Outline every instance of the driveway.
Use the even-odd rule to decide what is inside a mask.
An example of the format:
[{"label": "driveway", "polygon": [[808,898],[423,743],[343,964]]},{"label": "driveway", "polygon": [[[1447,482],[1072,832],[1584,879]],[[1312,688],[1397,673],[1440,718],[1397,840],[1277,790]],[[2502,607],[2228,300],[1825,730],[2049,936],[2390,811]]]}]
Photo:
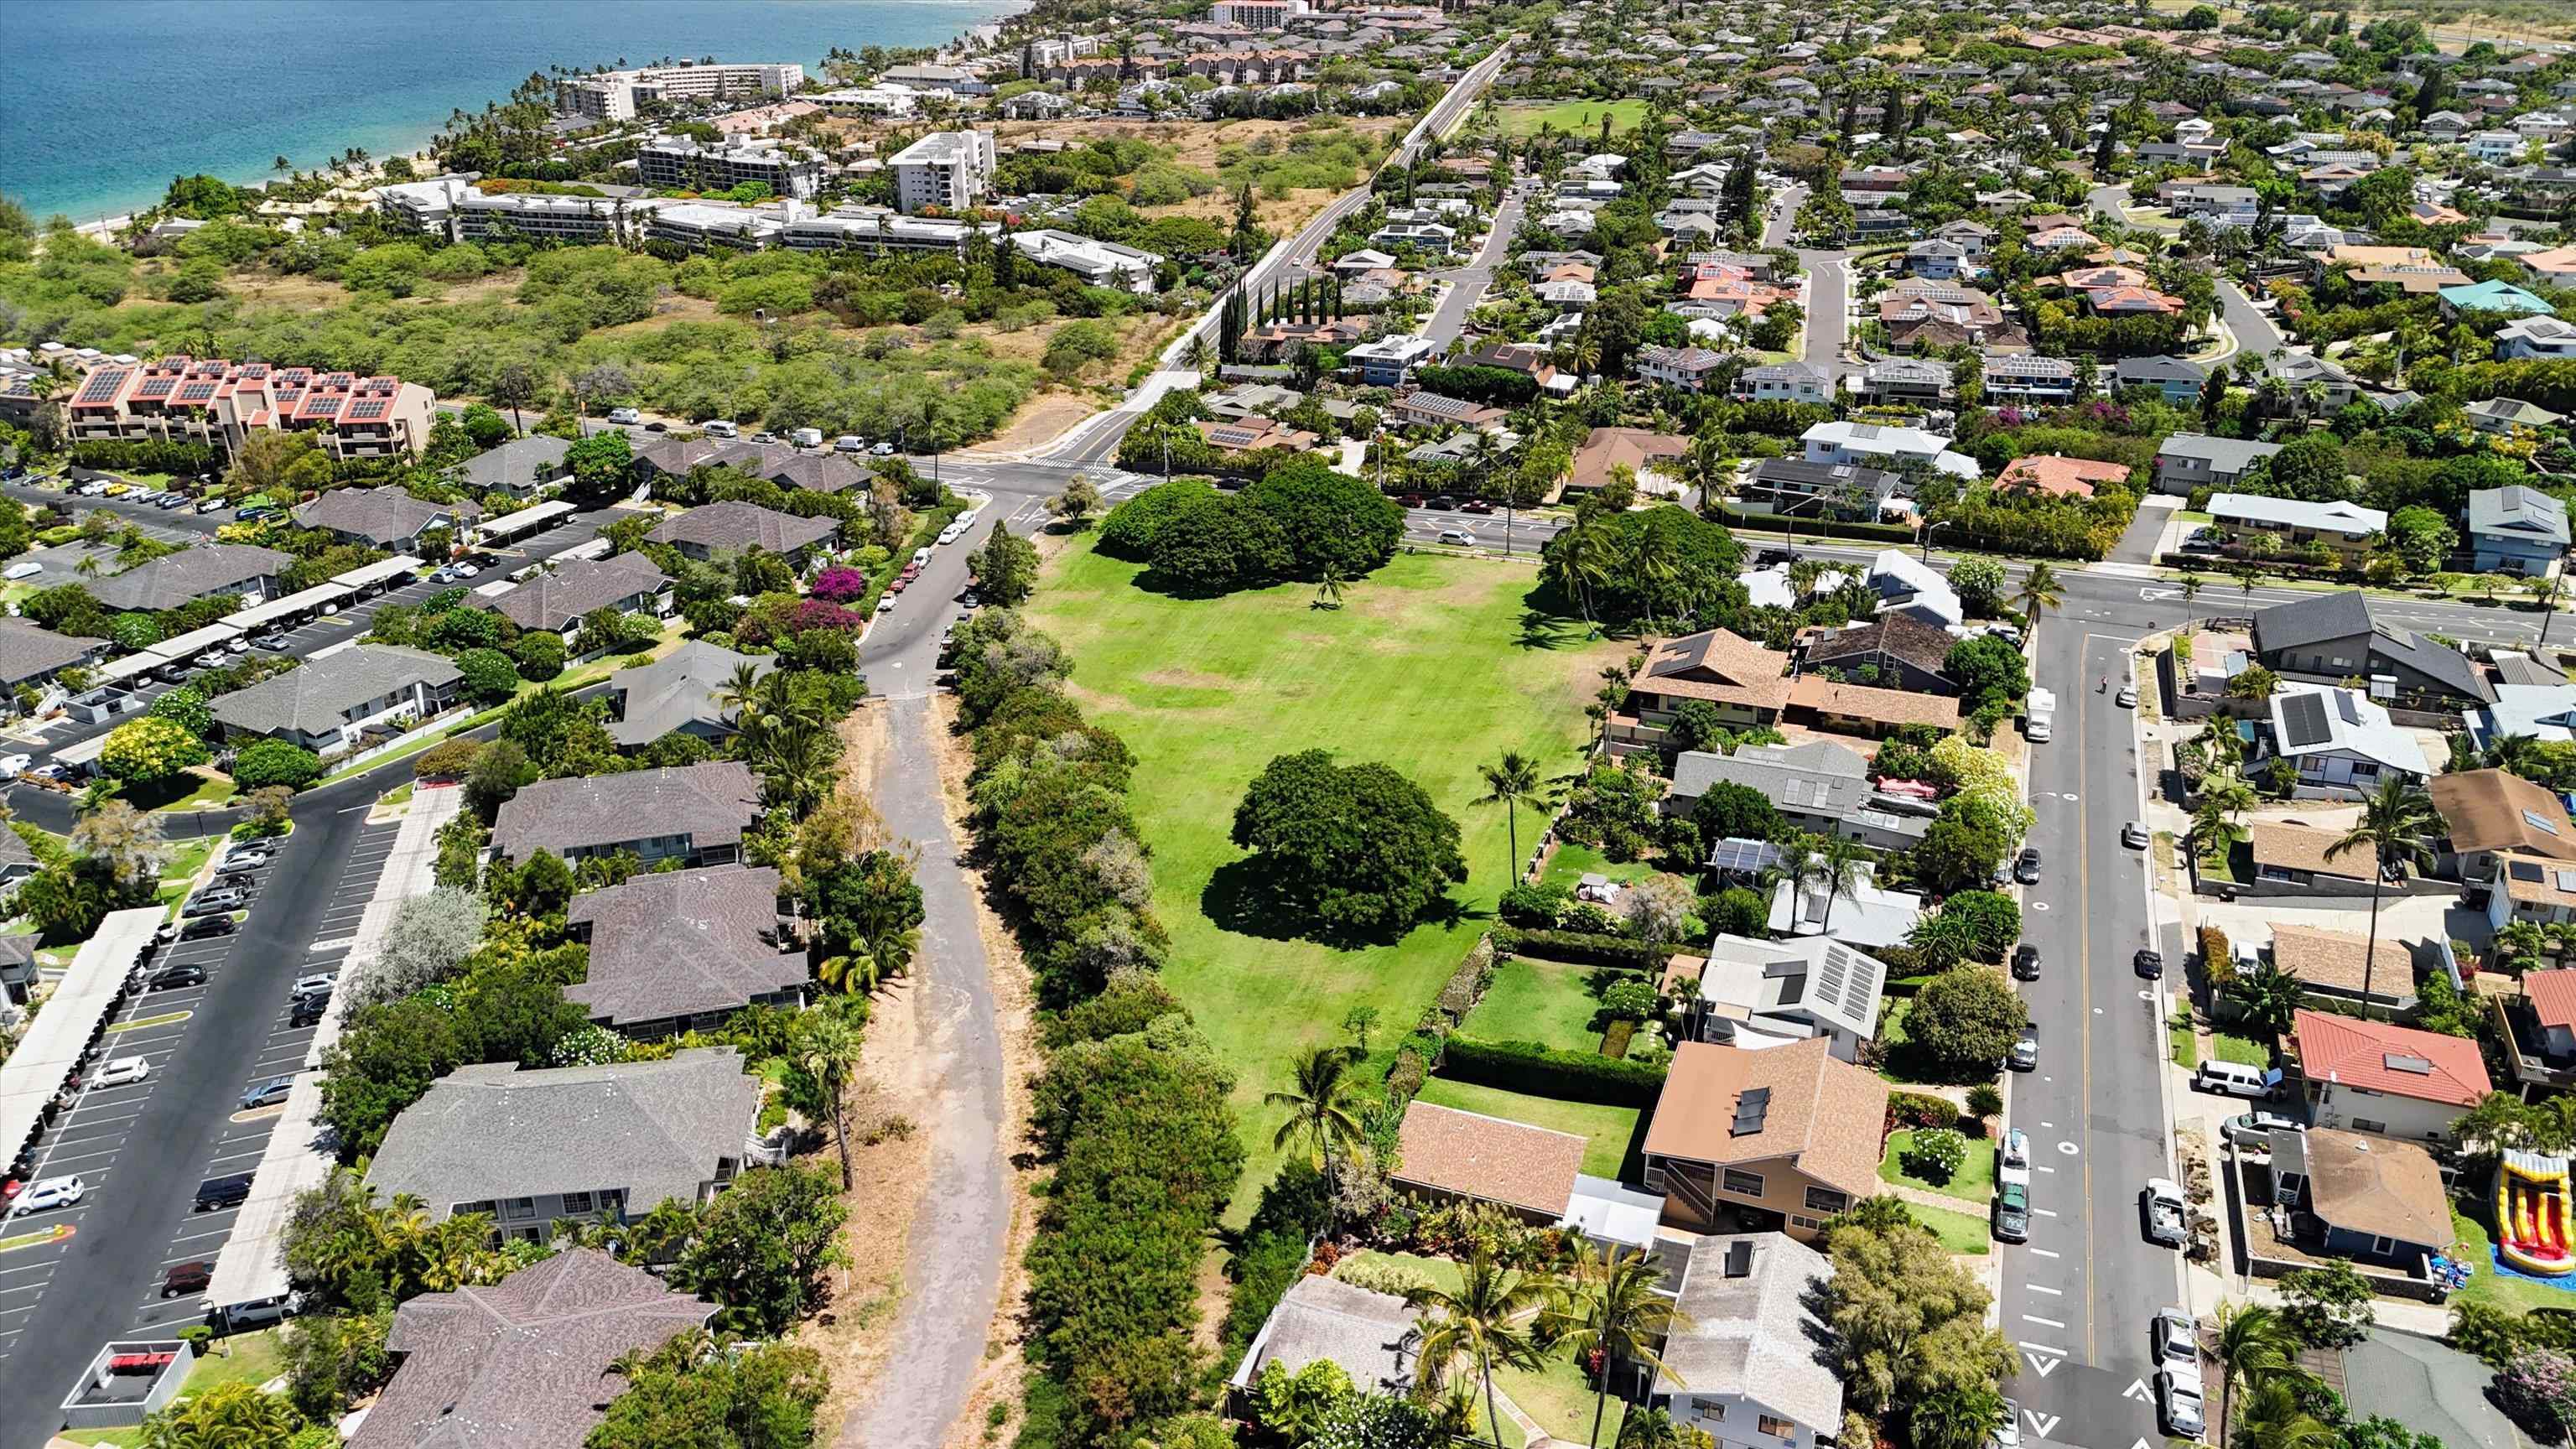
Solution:
[{"label": "driveway", "polygon": [[1453,286],[1436,311],[1423,335],[1443,347],[1460,335],[1467,318],[1482,299],[1520,221],[1524,198],[1516,190],[1501,203],[1487,236],[1477,255],[1465,266],[1445,275]]}]

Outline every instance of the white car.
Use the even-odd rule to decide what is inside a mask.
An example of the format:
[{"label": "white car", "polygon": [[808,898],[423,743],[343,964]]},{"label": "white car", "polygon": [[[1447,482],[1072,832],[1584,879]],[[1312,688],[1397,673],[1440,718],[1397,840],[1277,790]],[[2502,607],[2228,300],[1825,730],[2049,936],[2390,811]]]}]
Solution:
[{"label": "white car", "polygon": [[881,597],[876,607],[876,613],[883,614],[893,611],[897,603],[897,596],[889,592]]},{"label": "white car", "polygon": [[2160,1366],[2179,1372],[2198,1374],[2199,1356],[2197,1325],[2184,1309],[2168,1307],[2158,1312],[2152,1326],[2156,1360]]},{"label": "white car", "polygon": [[607,416],[610,423],[621,425],[633,425],[641,422],[640,411],[631,407],[619,407],[611,410]]},{"label": "white car", "polygon": [[955,542],[963,536],[965,530],[957,525],[952,523],[937,536],[937,543],[944,546]]},{"label": "white car", "polygon": [[1988,1449],[2020,1449],[2021,1442],[2020,1421],[2021,1413],[2017,1401],[2008,1397],[2001,1400],[2005,1415],[1987,1441]]},{"label": "white car", "polygon": [[22,775],[32,764],[32,757],[24,753],[15,753],[0,757],[0,781],[13,780]]},{"label": "white car", "polygon": [[90,1079],[88,1085],[93,1090],[125,1085],[146,1080],[150,1074],[149,1062],[141,1056],[130,1056],[112,1060],[99,1069]]},{"label": "white car", "polygon": [[478,567],[469,563],[459,563],[453,566],[457,577],[463,579],[470,579],[478,576],[480,571]]},{"label": "white car", "polygon": [[2134,708],[2138,702],[2138,692],[2134,686],[2124,686],[2118,693],[2116,697],[2119,706],[2125,708]]},{"label": "white car", "polygon": [[1456,529],[1441,531],[1439,538],[1440,544],[1473,548],[1477,546],[1478,540],[1472,532]]},{"label": "white car", "polygon": [[2008,1130],[2003,1139],[2001,1153],[2002,1165],[2007,1168],[2027,1168],[2029,1164],[2029,1138],[2023,1129],[2013,1128]]},{"label": "white car", "polygon": [[2136,821],[2129,821],[2124,824],[2121,835],[2123,845],[2132,848],[2144,849],[2149,843],[2149,833],[2141,823]]},{"label": "white car", "polygon": [[77,1175],[39,1180],[22,1191],[14,1204],[13,1213],[19,1215],[75,1205],[85,1196],[86,1186]]}]

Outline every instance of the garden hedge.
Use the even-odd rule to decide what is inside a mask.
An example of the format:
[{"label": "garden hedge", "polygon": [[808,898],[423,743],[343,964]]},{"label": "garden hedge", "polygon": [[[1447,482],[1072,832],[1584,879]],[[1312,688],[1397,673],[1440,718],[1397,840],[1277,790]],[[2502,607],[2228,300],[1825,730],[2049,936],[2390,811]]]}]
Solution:
[{"label": "garden hedge", "polygon": [[[1802,537],[1859,539],[1909,544],[1916,542],[1916,530],[1905,526],[1875,523],[1834,521],[1799,517],[1795,534]],[[1720,508],[1716,521],[1730,528],[1750,530],[1760,533],[1783,532],[1783,520],[1775,515],[1745,512],[1731,508]]]},{"label": "garden hedge", "polygon": [[1496,953],[1503,956],[1527,955],[1556,961],[1643,970],[1660,967],[1674,953],[1671,947],[1653,945],[1614,935],[1556,930],[1530,930],[1498,925],[1491,934]]},{"label": "garden hedge", "polygon": [[1590,1053],[1564,1051],[1525,1041],[1497,1042],[1453,1034],[1448,1041],[1440,1069],[1442,1077],[1533,1095],[1615,1106],[1650,1107],[1657,1101],[1666,1076],[1666,1068]]}]

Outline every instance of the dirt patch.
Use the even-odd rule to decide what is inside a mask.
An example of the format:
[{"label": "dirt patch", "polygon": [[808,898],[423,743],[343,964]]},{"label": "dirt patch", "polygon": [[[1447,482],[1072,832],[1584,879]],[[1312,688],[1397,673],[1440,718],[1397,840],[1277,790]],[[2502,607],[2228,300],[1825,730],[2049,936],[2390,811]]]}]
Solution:
[{"label": "dirt patch", "polygon": [[1167,669],[1154,671],[1140,676],[1143,682],[1161,687],[1189,689],[1234,689],[1239,682],[1219,675],[1184,669]]},{"label": "dirt patch", "polygon": [[[949,1432],[948,1444],[956,1449],[998,1441],[1010,1430],[991,1419],[998,1410],[1007,1423],[1018,1420],[1028,1366],[1022,1346],[1027,1277],[1024,1263],[1039,1211],[1034,1187],[1043,1175],[1032,1158],[1014,1150],[1011,1180],[1013,1202],[995,1314],[987,1333],[985,1361],[970,1396]],[[976,919],[985,949],[1003,1060],[1005,1085],[1003,1142],[1016,1150],[1030,1135],[1030,1086],[1045,1064],[1038,1044],[1033,981],[1017,941],[991,906],[991,887],[977,873]],[[973,762],[964,738],[956,733],[958,718],[954,697],[942,695],[934,699],[932,735],[951,832],[966,839],[967,781]]]}]

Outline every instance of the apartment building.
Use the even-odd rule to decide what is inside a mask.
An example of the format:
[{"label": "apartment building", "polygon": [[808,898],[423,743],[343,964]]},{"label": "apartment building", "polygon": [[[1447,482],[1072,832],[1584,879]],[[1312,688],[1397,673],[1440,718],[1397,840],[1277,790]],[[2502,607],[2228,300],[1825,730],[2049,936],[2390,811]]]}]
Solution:
[{"label": "apartment building", "polygon": [[956,213],[974,208],[990,189],[997,158],[994,139],[990,132],[966,130],[929,133],[891,158],[897,209],[908,216],[933,208]]},{"label": "apartment building", "polygon": [[779,238],[784,224],[774,215],[737,207],[692,203],[671,203],[660,206],[650,213],[643,228],[644,237],[696,252],[721,247],[737,250],[760,250]]},{"label": "apartment building", "polygon": [[390,376],[360,377],[356,374],[175,356],[144,365],[106,364],[92,370],[67,406],[69,434],[75,440],[153,439],[206,444],[230,453],[253,431],[311,431],[334,459],[352,459],[417,454],[427,439],[436,398],[431,389]]},{"label": "apartment building", "polygon": [[639,106],[656,102],[707,99],[752,99],[790,94],[804,85],[803,67],[795,63],[756,63],[728,64],[683,62],[677,65],[608,72],[573,79],[557,87],[557,110],[601,120],[625,120],[636,116]]},{"label": "apartment building", "polygon": [[645,186],[658,189],[690,189],[704,192],[729,190],[748,181],[767,184],[775,196],[799,199],[812,198],[822,179],[822,162],[798,150],[746,138],[711,145],[686,136],[662,134],[647,142],[637,153],[639,177]]},{"label": "apartment building", "polygon": [[1158,254],[1100,241],[1055,229],[1038,229],[1011,234],[1006,240],[1035,262],[1070,270],[1091,285],[1110,287],[1145,295],[1153,290],[1154,275],[1164,259]]},{"label": "apartment building", "polygon": [[921,97],[915,92],[901,87],[852,87],[813,93],[808,98],[830,111],[887,118],[906,118],[911,116]]},{"label": "apartment building", "polygon": [[448,212],[449,234],[453,240],[478,241],[504,236],[574,245],[623,242],[629,213],[624,204],[607,198],[513,193],[487,195],[469,188],[459,195]]},{"label": "apartment building", "polygon": [[1291,21],[1310,13],[1306,0],[1216,0],[1209,12],[1211,23],[1251,30],[1278,30],[1286,28]]},{"label": "apartment building", "polygon": [[790,216],[776,239],[785,248],[803,251],[827,251],[850,248],[872,251],[942,251],[962,255],[967,239],[977,228],[965,221],[904,216],[882,207],[846,208],[818,216]]}]

